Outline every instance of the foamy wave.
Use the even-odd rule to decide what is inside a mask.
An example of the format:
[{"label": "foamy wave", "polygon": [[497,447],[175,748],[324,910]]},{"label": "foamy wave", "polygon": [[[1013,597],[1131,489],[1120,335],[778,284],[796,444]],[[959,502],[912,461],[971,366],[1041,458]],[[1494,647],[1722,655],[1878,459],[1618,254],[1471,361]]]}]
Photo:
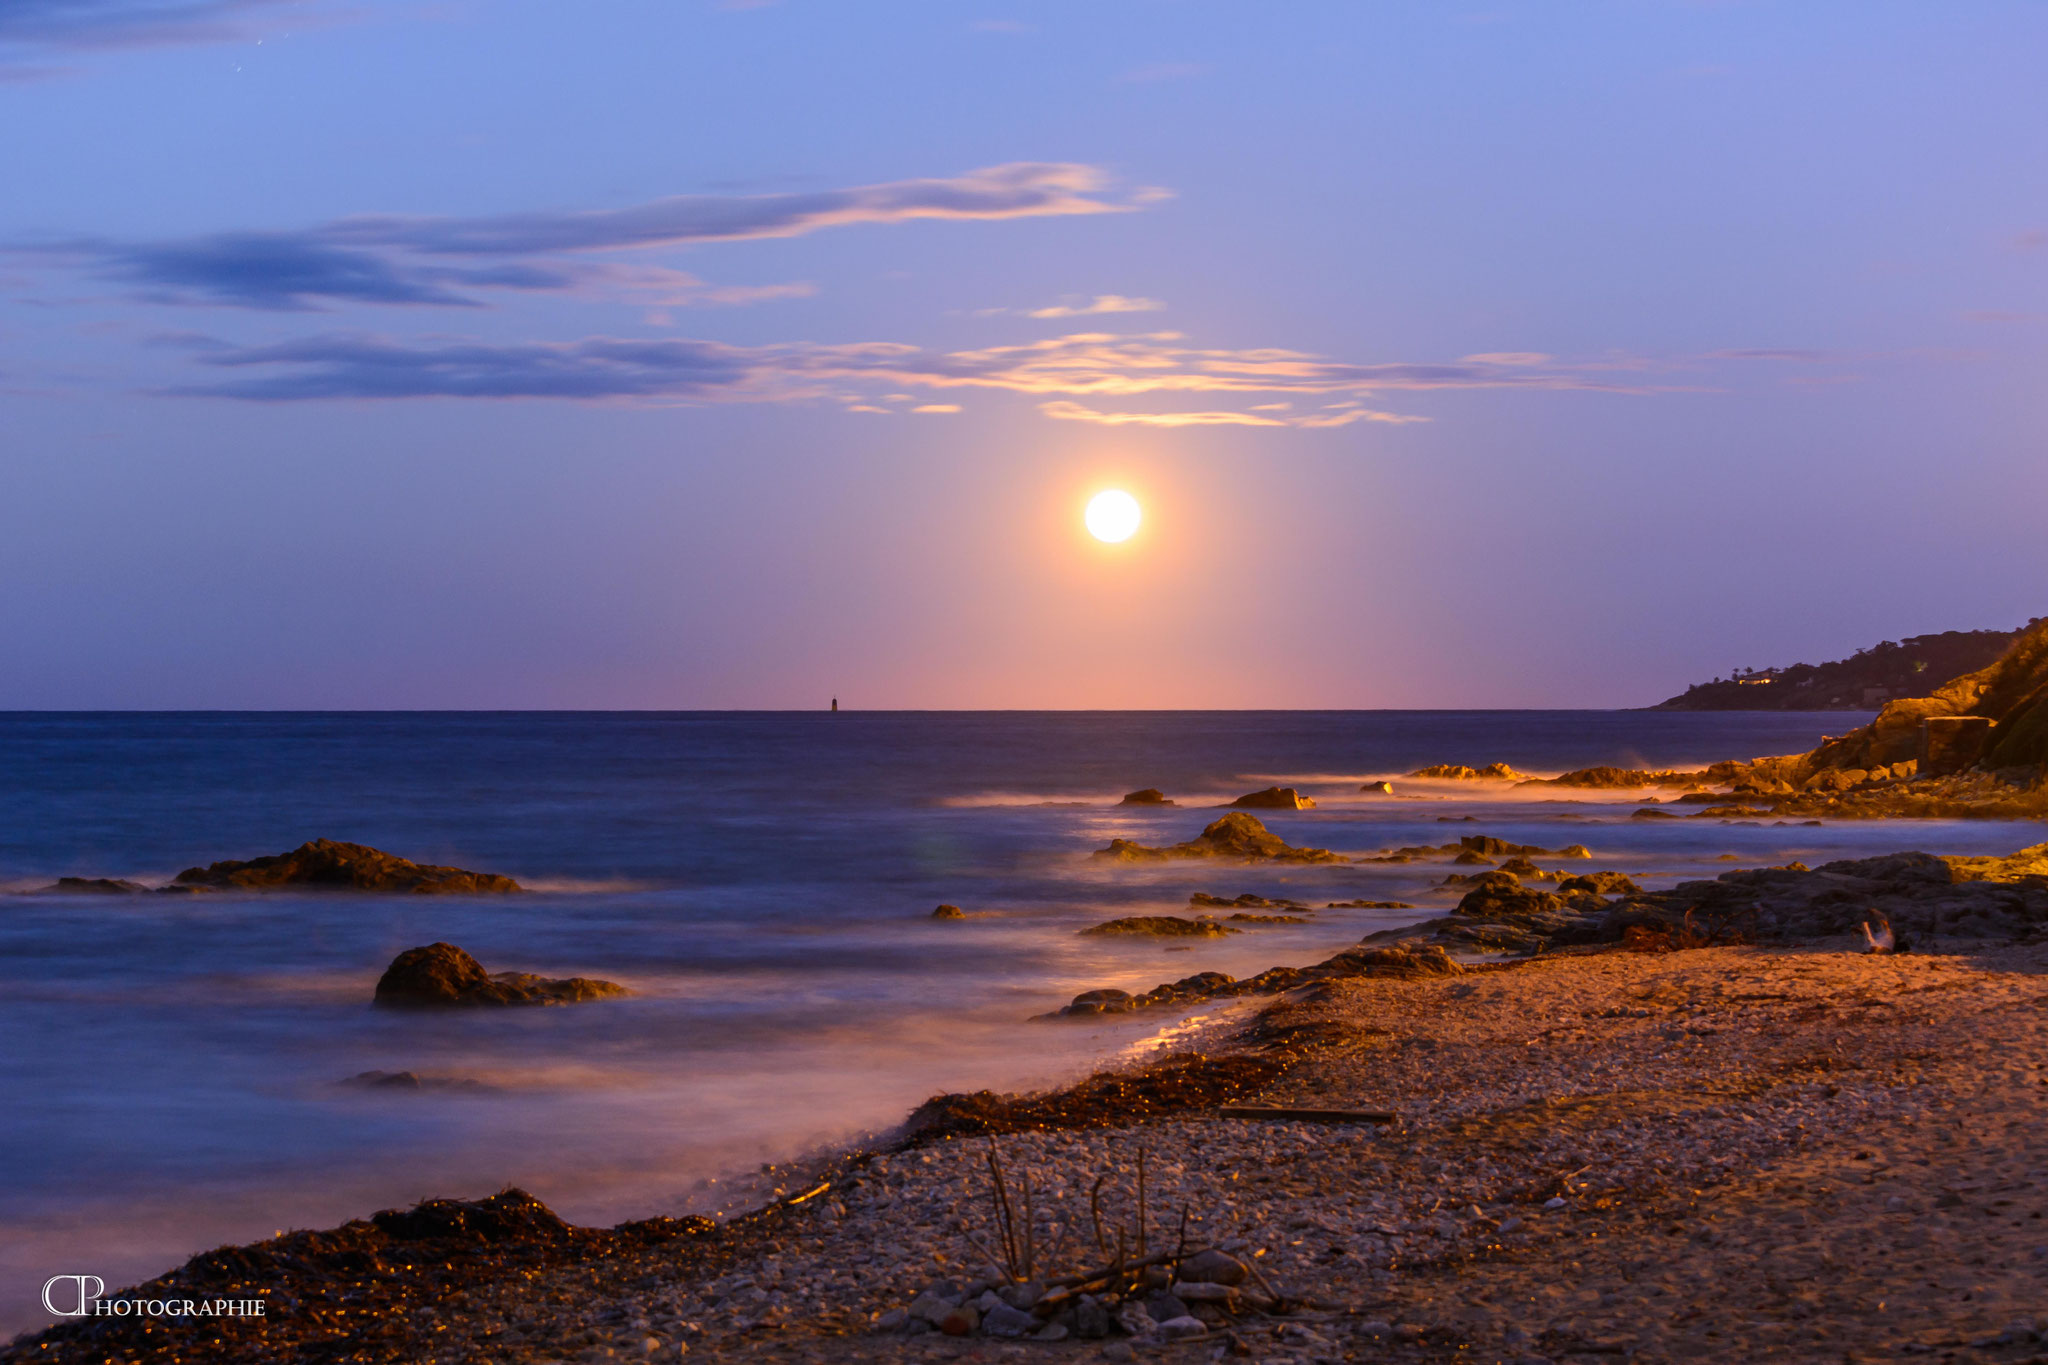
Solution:
[{"label": "foamy wave", "polygon": [[523,878],[519,879],[521,887],[530,892],[568,894],[595,894],[635,892],[659,889],[660,883],[639,879],[622,878],[602,879],[564,878]]}]

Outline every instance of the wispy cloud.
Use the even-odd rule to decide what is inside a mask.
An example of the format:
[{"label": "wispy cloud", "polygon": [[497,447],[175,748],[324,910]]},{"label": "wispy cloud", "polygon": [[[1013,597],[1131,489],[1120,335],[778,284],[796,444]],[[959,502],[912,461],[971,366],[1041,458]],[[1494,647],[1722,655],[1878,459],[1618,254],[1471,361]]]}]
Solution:
[{"label": "wispy cloud", "polygon": [[693,276],[574,263],[567,256],[802,235],[835,227],[928,220],[979,221],[1125,211],[1137,205],[1111,196],[1107,175],[1093,167],[1062,163],[1012,163],[948,178],[908,180],[840,189],[740,196],[680,195],[622,209],[467,217],[357,216],[294,232],[229,232],[163,242],[76,241],[38,249],[98,275],[134,286],[148,299],[279,310],[303,310],[337,303],[478,306],[477,289],[645,293],[671,291],[664,303],[734,303],[808,293],[808,285],[708,286]]},{"label": "wispy cloud", "polygon": [[1026,316],[1036,319],[1058,319],[1090,315],[1134,313],[1162,310],[1167,306],[1162,301],[1146,298],[1107,294],[1096,296],[1086,303],[1054,305],[1026,311]]},{"label": "wispy cloud", "polygon": [[1050,418],[1115,426],[1134,425],[1169,428],[1223,425],[1261,427],[1336,428],[1359,422],[1405,423],[1424,422],[1427,418],[1352,407],[1339,411],[1288,417],[1269,415],[1277,405],[1260,405],[1248,411],[1138,412],[1105,412],[1066,400],[1054,400],[1038,404],[1040,412]]},{"label": "wispy cloud", "polygon": [[34,80],[66,74],[68,67],[53,64],[77,53],[246,40],[287,17],[297,24],[335,19],[339,9],[321,0],[0,0],[0,81]]},{"label": "wispy cloud", "polygon": [[[1045,399],[1048,417],[1110,424],[1323,427],[1420,419],[1363,407],[1363,396],[1382,391],[1501,388],[1653,391],[1616,378],[1612,360],[1587,365],[1351,364],[1293,351],[1193,349],[1172,333],[1125,336],[1086,332],[1025,345],[943,353],[895,342],[801,343],[746,347],[705,340],[592,337],[569,342],[504,344],[461,339],[402,340],[361,333],[337,333],[263,346],[191,346],[193,363],[235,376],[176,386],[170,392],[263,401],[429,397],[681,401],[908,401],[907,395],[1004,392]],[[1321,410],[1293,416],[1274,402],[1229,412],[1213,404],[1193,413],[1107,411],[1073,402],[1149,395],[1239,395],[1322,399]]]}]

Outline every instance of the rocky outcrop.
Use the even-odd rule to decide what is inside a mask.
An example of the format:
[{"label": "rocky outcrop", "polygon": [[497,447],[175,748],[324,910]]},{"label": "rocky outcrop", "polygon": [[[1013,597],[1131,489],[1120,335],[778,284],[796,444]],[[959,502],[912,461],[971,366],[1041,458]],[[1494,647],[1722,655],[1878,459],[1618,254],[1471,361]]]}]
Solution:
[{"label": "rocky outcrop", "polygon": [[1264,860],[1307,863],[1339,863],[1347,861],[1342,855],[1323,849],[1292,846],[1266,829],[1256,817],[1242,812],[1233,812],[1212,822],[1193,840],[1164,847],[1150,847],[1125,839],[1113,839],[1109,845],[1095,852],[1094,858],[1121,861],[1157,861],[1186,858],[1211,858],[1247,861]]},{"label": "rocky outcrop", "polygon": [[1148,788],[1127,793],[1118,804],[1124,806],[1171,807],[1178,803],[1166,798],[1160,789]]},{"label": "rocky outcrop", "polygon": [[173,886],[225,890],[313,889],[425,894],[509,893],[523,889],[510,877],[418,863],[362,845],[321,839],[309,842],[290,852],[246,861],[224,861],[185,870],[174,879]]},{"label": "rocky outcrop", "polygon": [[1226,898],[1199,891],[1191,894],[1189,902],[1191,908],[1212,909],[1306,909],[1305,903],[1287,898],[1270,898],[1250,893],[1243,893],[1234,898]]},{"label": "rocky outcrop", "polygon": [[934,919],[947,920],[962,920],[968,917],[959,906],[951,904],[939,904],[931,913],[930,917]]},{"label": "rocky outcrop", "polygon": [[1075,1018],[1124,1013],[1162,1005],[1183,1006],[1218,998],[1273,994],[1318,981],[1341,978],[1386,977],[1399,979],[1451,975],[1462,970],[1441,945],[1430,943],[1377,944],[1369,940],[1307,968],[1277,967],[1242,980],[1217,972],[1205,972],[1134,995],[1120,990],[1097,990],[1082,993],[1056,1014]]},{"label": "rocky outcrop", "polygon": [[1566,772],[1550,779],[1532,778],[1524,780],[1517,785],[1593,789],[1623,790],[1649,788],[1692,788],[1707,780],[1707,770],[1692,771],[1632,769],[1609,766],[1598,766]]},{"label": "rocky outcrop", "polygon": [[382,1007],[417,1008],[490,1006],[561,1005],[632,995],[631,991],[613,982],[580,977],[553,979],[518,972],[487,973],[473,956],[453,944],[438,942],[401,953],[390,965],[376,985],[375,1003]]},{"label": "rocky outcrop", "polygon": [[1208,917],[1190,919],[1174,916],[1132,916],[1112,920],[1081,931],[1084,935],[1103,936],[1200,937],[1220,937],[1237,932]]},{"label": "rocky outcrop", "polygon": [[1728,871],[1716,879],[1686,881],[1665,891],[1644,891],[1620,873],[1599,873],[1562,880],[1554,892],[1527,887],[1509,873],[1491,872],[1474,879],[1456,910],[1448,916],[1369,937],[1367,943],[1423,941],[1462,947],[1533,953],[1568,946],[1622,943],[1633,931],[1663,942],[1792,942],[1856,934],[1865,923],[1889,922],[1900,944],[1924,949],[1941,944],[2034,939],[2048,932],[2048,843],[2002,858],[1943,858],[1915,851],[1832,863],[1811,870],[1802,864]]},{"label": "rocky outcrop", "polygon": [[1509,764],[1497,762],[1481,768],[1455,764],[1438,764],[1415,770],[1407,775],[1412,778],[1432,780],[1474,781],[1508,781],[1515,782],[1528,780],[1528,775],[1516,771]]},{"label": "rocky outcrop", "polygon": [[1300,795],[1295,788],[1276,786],[1243,795],[1228,803],[1231,808],[1304,810],[1315,808],[1314,799]]},{"label": "rocky outcrop", "polygon": [[1513,843],[1491,836],[1478,835],[1464,837],[1456,843],[1432,846],[1404,846],[1379,855],[1362,858],[1361,862],[1399,864],[1448,858],[1463,865],[1490,865],[1491,860],[1504,857],[1528,857],[1535,856],[1586,859],[1592,858],[1591,851],[1582,844],[1572,844],[1553,850],[1534,845]]}]

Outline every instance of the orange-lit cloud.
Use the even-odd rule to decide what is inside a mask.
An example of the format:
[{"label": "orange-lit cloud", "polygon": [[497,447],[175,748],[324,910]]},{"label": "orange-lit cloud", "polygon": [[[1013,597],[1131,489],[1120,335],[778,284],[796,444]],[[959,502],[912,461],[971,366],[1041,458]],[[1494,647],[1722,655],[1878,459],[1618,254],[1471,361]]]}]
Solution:
[{"label": "orange-lit cloud", "polygon": [[1262,415],[1277,405],[1263,405],[1252,411],[1217,410],[1190,412],[1105,412],[1066,400],[1053,400],[1038,404],[1041,413],[1053,419],[1082,421],[1111,426],[1136,425],[1168,428],[1219,425],[1266,427],[1333,428],[1363,421],[1402,424],[1429,420],[1422,417],[1389,413],[1354,407],[1344,411],[1292,417]]}]

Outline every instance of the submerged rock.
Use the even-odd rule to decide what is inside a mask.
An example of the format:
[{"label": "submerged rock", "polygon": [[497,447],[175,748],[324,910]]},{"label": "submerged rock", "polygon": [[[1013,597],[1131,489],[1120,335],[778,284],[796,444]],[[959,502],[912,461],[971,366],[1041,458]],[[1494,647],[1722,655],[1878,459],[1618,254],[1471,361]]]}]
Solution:
[{"label": "submerged rock", "polygon": [[1130,840],[1116,839],[1092,856],[1096,858],[1124,861],[1156,861],[1181,858],[1217,858],[1322,863],[1341,863],[1347,859],[1329,850],[1292,846],[1266,829],[1256,817],[1242,812],[1232,812],[1211,823],[1193,840],[1161,848],[1142,845]]},{"label": "submerged rock", "polygon": [[247,890],[305,888],[431,894],[504,893],[522,890],[513,878],[444,866],[424,865],[363,845],[322,839],[311,841],[290,852],[243,861],[223,861],[182,871],[174,880],[175,887]]},{"label": "submerged rock", "polygon": [[1219,937],[1240,931],[1229,929],[1212,918],[1202,917],[1191,920],[1175,916],[1135,916],[1116,919],[1081,931],[1085,935],[1132,935],[1162,937]]},{"label": "submerged rock", "polygon": [[1215,909],[1308,909],[1304,902],[1287,898],[1270,898],[1250,893],[1243,893],[1234,898],[1226,898],[1203,892],[1191,893],[1189,903],[1191,907]]},{"label": "submerged rock", "polygon": [[452,943],[440,942],[408,950],[394,959],[376,985],[375,1002],[378,1006],[405,1008],[542,1005],[561,1005],[632,995],[629,989],[608,981],[579,977],[552,979],[526,973],[506,972],[487,974],[475,958]]},{"label": "submerged rock", "polygon": [[1276,786],[1243,795],[1228,803],[1230,807],[1249,809],[1280,809],[1303,810],[1315,808],[1314,799],[1300,795],[1295,788]]},{"label": "submerged rock", "polygon": [[1138,806],[1171,807],[1178,803],[1166,798],[1161,790],[1154,788],[1147,788],[1134,791],[1125,795],[1118,804],[1124,806]]}]

